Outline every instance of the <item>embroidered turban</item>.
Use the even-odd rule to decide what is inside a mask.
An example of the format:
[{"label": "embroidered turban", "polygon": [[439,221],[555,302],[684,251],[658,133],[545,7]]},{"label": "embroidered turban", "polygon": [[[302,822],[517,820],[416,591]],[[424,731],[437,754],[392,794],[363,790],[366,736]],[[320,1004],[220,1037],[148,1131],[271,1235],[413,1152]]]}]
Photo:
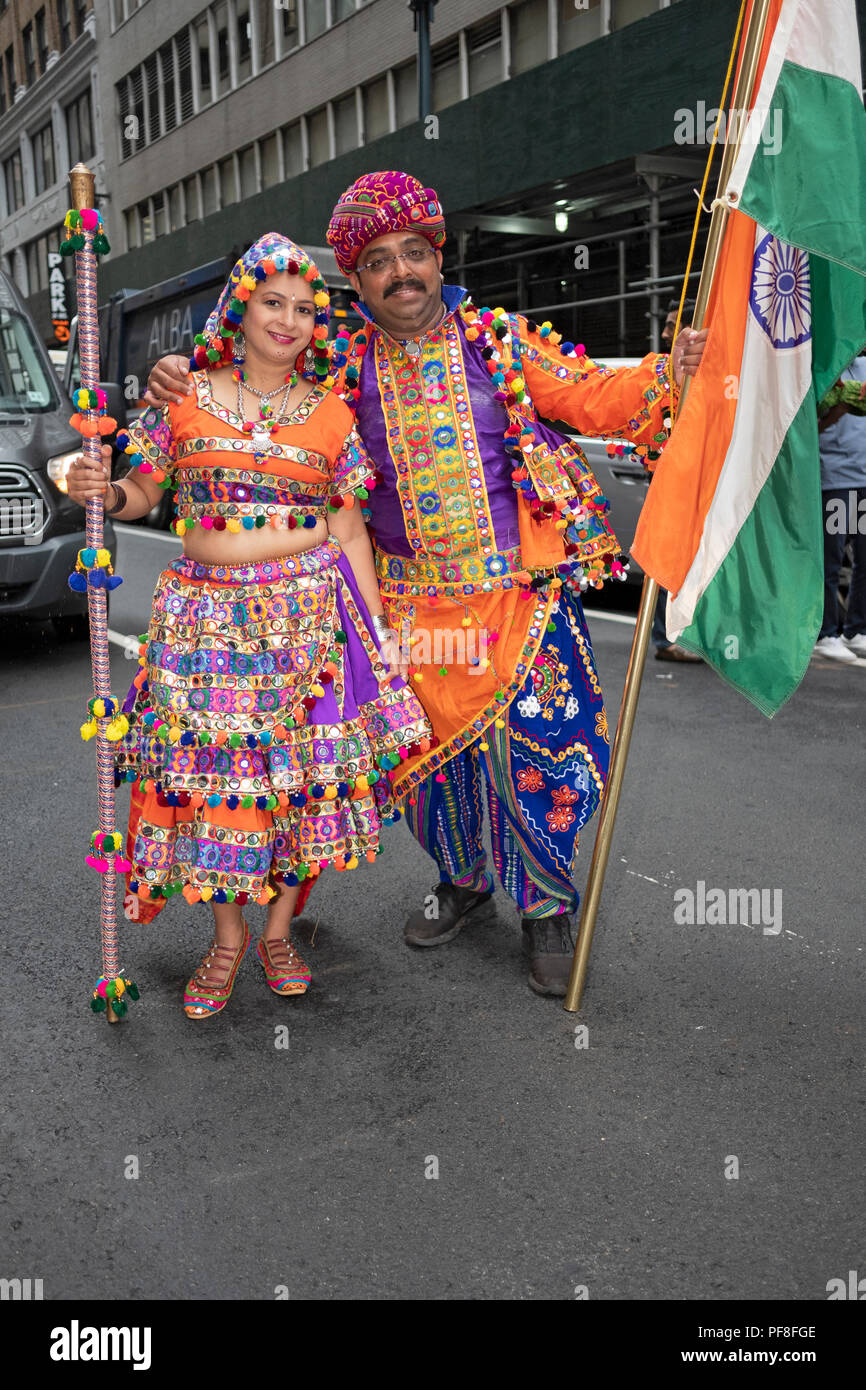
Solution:
[{"label": "embroidered turban", "polygon": [[444,215],[435,191],[424,187],[411,175],[398,171],[382,171],[363,175],[352,184],[338,200],[327,231],[327,240],[334,250],[337,262],[343,274],[347,275],[353,271],[361,251],[374,240],[382,236],[402,231],[414,231],[425,237],[434,248],[440,248],[445,240]]}]

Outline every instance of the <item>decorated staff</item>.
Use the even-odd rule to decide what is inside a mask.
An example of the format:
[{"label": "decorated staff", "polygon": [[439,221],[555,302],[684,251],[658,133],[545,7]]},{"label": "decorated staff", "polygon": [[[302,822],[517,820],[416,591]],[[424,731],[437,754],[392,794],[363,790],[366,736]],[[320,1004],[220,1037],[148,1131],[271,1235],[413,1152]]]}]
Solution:
[{"label": "decorated staff", "polygon": [[[88,704],[88,720],[80,727],[83,739],[96,738],[98,827],[91,835],[87,863],[101,875],[102,972],[92,992],[91,1007],[95,1013],[104,1012],[109,1023],[117,1023],[127,1010],[127,999],[139,997],[135,984],[121,972],[118,962],[116,873],[125,873],[131,866],[121,854],[122,837],[115,829],[114,769],[111,744],[122,738],[130,726],[119,701],[111,695],[107,618],[107,593],[123,581],[113,572],[110,553],[103,545],[104,505],[102,497],[89,497],[86,506],[86,547],[80,551],[69,584],[72,589],[87,593],[94,698]],[[99,350],[96,281],[96,257],[110,250],[101,217],[94,207],[95,182],[93,174],[80,162],[70,173],[72,207],[65,218],[66,238],[60,247],[61,255],[75,255],[81,374],[81,387],[73,394],[76,411],[69,423],[82,434],[84,455],[95,464],[101,463],[100,440],[116,430],[117,422],[106,414],[106,394],[99,389]]]}]

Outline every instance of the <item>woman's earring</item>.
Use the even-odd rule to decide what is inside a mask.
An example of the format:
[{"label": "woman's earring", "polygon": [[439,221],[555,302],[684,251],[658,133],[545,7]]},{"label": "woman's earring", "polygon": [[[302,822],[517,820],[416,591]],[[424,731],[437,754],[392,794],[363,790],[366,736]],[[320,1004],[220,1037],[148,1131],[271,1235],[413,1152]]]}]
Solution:
[{"label": "woman's earring", "polygon": [[233,344],[233,358],[237,361],[243,361],[245,358],[245,338],[243,332],[239,331],[234,335]]},{"label": "woman's earring", "polygon": [[307,370],[312,370],[314,366],[315,360],[314,353],[312,347],[307,347],[305,355],[305,365]]}]

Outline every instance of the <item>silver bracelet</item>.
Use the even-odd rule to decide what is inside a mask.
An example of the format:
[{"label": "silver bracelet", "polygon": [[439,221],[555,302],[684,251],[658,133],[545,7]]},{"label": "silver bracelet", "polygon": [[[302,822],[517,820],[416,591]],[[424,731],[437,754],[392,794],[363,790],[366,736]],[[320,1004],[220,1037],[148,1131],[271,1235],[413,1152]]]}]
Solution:
[{"label": "silver bracelet", "polygon": [[373,616],[372,621],[373,628],[376,636],[380,642],[392,631],[384,614]]}]

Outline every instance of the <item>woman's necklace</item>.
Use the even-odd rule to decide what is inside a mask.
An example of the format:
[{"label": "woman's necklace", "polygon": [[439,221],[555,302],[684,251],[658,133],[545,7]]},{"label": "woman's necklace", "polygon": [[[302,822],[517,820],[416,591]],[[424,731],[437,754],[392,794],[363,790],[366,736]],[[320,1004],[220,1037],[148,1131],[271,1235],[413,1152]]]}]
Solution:
[{"label": "woman's necklace", "polygon": [[[249,383],[243,368],[236,368],[233,374],[237,383],[238,397],[237,413],[243,422],[241,427],[244,432],[252,435],[254,446],[263,447],[268,443],[269,436],[274,434],[279,427],[279,422],[286,418],[285,414],[289,395],[299,379],[297,371],[291,372],[285,379],[285,387],[278,387],[269,392],[263,392]],[[244,389],[259,398],[259,420],[249,421],[244,419],[244,410],[243,393]],[[283,396],[276,417],[271,406],[271,400],[283,389]]]}]

